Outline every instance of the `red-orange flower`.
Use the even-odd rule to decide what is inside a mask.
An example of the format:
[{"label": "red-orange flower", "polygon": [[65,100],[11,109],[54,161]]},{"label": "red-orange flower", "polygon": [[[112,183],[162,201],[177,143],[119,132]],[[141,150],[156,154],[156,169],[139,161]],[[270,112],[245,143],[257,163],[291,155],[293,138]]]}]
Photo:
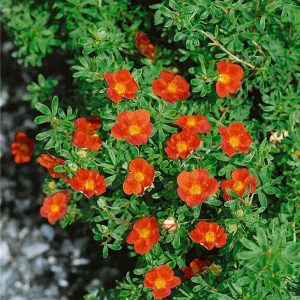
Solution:
[{"label": "red-orange flower", "polygon": [[77,191],[81,192],[90,198],[94,195],[98,195],[98,196],[102,194],[106,191],[106,185],[107,185],[104,179],[104,176],[94,170],[87,170],[82,168],[77,171],[77,172],[75,176],[68,181],[72,188],[73,189]]},{"label": "red-orange flower", "polygon": [[167,147],[164,148],[167,154],[168,158],[177,159],[181,158],[186,160],[188,156],[195,150],[200,146],[202,140],[199,136],[193,135],[186,131],[182,131],[182,132],[175,134],[174,133],[166,143]]},{"label": "red-orange flower", "polygon": [[231,179],[227,180],[222,180],[221,185],[221,189],[223,193],[223,197],[225,201],[232,200],[232,196],[227,193],[226,189],[230,189],[231,190],[238,195],[241,196],[244,194],[248,186],[250,185],[249,195],[255,192],[256,186],[258,182],[258,181],[255,177],[250,175],[248,169],[246,168],[242,168],[240,169],[234,170],[231,175]]},{"label": "red-orange flower", "polygon": [[249,134],[242,123],[237,122],[229,125],[228,128],[224,126],[219,127],[219,132],[222,138],[221,146],[223,150],[227,155],[231,156],[235,155],[237,150],[238,150],[245,153],[249,151],[250,150],[250,146],[252,142],[251,136]]},{"label": "red-orange flower", "polygon": [[189,267],[185,266],[182,270],[184,274],[184,278],[191,278],[198,274],[202,274],[206,268],[208,265],[209,267],[210,262],[209,260],[205,260],[203,261],[197,258],[193,260],[192,260]]},{"label": "red-orange flower", "polygon": [[138,145],[147,144],[148,140],[152,133],[153,126],[150,120],[150,115],[146,110],[140,109],[135,111],[130,111],[128,110],[120,113],[117,118],[117,122],[112,128],[112,135],[118,140],[126,140],[130,143],[134,145]]},{"label": "red-orange flower", "polygon": [[142,158],[137,158],[132,160],[129,164],[129,168],[130,172],[127,176],[123,184],[123,188],[124,192],[128,195],[135,194],[139,194],[143,195],[146,189],[147,188],[152,185],[154,178],[154,169],[153,165],[148,164],[146,160]]},{"label": "red-orange flower", "polygon": [[170,295],[171,293],[171,289],[181,284],[181,281],[179,277],[175,276],[174,277],[174,273],[171,268],[167,265],[163,265],[161,266],[153,269],[149,271],[145,274],[144,286],[148,288],[153,290],[152,294],[154,298],[158,298],[159,299],[164,298]]},{"label": "red-orange flower", "polygon": [[204,169],[197,169],[191,172],[183,172],[179,174],[177,178],[177,182],[179,186],[177,190],[180,199],[184,201],[189,206],[195,206],[201,204],[205,201],[207,197],[214,195],[218,189],[218,182],[214,178],[210,178],[209,172]]},{"label": "red-orange flower", "polygon": [[44,198],[43,205],[40,209],[40,215],[43,217],[47,218],[49,223],[53,223],[61,219],[67,212],[67,202],[68,202],[70,198],[70,194],[67,192],[58,192],[50,196],[48,196]]},{"label": "red-orange flower", "polygon": [[75,120],[74,125],[78,127],[75,131],[73,136],[72,143],[76,146],[82,148],[86,148],[95,151],[99,150],[101,147],[101,141],[99,136],[97,132],[100,126],[100,121],[99,117],[95,116],[91,116],[93,117],[89,120],[83,117],[79,118]]},{"label": "red-orange flower", "polygon": [[152,84],[152,89],[154,93],[155,94],[159,96],[164,100],[171,103],[176,102],[183,100],[184,100],[190,96],[189,87],[189,83],[182,77],[178,75],[175,76],[173,72],[163,71],[161,71],[160,76],[159,78],[155,80]]},{"label": "red-orange flower", "polygon": [[156,54],[156,50],[154,46],[151,43],[148,37],[143,32],[140,32],[136,33],[136,46],[138,50],[139,50],[141,54],[149,58],[149,59],[154,61],[155,59]]},{"label": "red-orange flower", "polygon": [[214,247],[219,248],[220,248],[226,244],[227,235],[228,234],[224,233],[224,228],[219,225],[217,224],[219,223],[211,222],[201,221],[197,224],[196,228],[189,233],[189,237],[191,238],[193,242],[201,244],[203,246],[209,250],[213,249]]},{"label": "red-orange flower", "polygon": [[64,159],[58,158],[55,157],[47,153],[48,154],[44,154],[40,155],[37,159],[37,162],[42,166],[46,168],[47,168],[49,175],[53,178],[64,178],[64,172],[58,172],[54,171],[54,169],[56,166],[63,165],[64,163]]},{"label": "red-orange flower", "polygon": [[133,99],[136,95],[136,93],[138,89],[138,85],[134,78],[135,77],[132,77],[129,71],[125,69],[123,69],[115,72],[114,74],[110,73],[106,73],[104,77],[106,81],[109,86],[109,88],[107,88],[107,94],[108,96],[113,102],[118,103],[124,98],[129,99]]},{"label": "red-orange flower", "polygon": [[219,77],[216,84],[216,92],[219,97],[223,98],[229,95],[230,94],[235,93],[240,89],[241,85],[242,85],[241,80],[242,79],[244,74],[243,69],[240,65],[233,64],[232,62],[228,61],[222,61],[217,64],[217,68],[219,72]]},{"label": "red-orange flower", "polygon": [[209,132],[210,128],[211,130],[211,126],[210,124],[205,116],[191,115],[186,115],[184,116],[180,116],[176,122],[173,122],[173,124],[177,125],[183,129],[185,131],[189,131],[190,134],[205,133]]},{"label": "red-orange flower", "polygon": [[159,230],[159,225],[157,221],[154,217],[150,217],[144,216],[136,221],[134,225],[133,224],[133,229],[126,238],[126,242],[129,244],[133,244],[135,251],[139,254],[144,254],[150,251],[153,246],[157,243],[160,237]]},{"label": "red-orange flower", "polygon": [[32,154],[34,146],[34,143],[32,139],[28,138],[26,134],[25,133],[20,131],[15,134],[14,142],[11,145],[11,153],[13,156],[14,162],[18,164],[28,163],[31,159]]}]

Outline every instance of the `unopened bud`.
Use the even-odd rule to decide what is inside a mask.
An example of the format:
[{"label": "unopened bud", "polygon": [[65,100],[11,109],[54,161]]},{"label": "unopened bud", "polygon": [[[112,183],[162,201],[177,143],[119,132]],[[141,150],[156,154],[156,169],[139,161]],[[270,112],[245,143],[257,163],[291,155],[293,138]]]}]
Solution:
[{"label": "unopened bud", "polygon": [[77,152],[77,155],[82,158],[85,158],[87,155],[87,151],[83,150],[81,150]]},{"label": "unopened bud", "polygon": [[173,231],[177,229],[177,225],[175,221],[172,217],[168,217],[163,223],[162,226],[167,232],[169,232]]},{"label": "unopened bud", "polygon": [[211,271],[215,276],[217,276],[222,272],[222,268],[221,268],[214,263],[212,263],[207,269]]}]

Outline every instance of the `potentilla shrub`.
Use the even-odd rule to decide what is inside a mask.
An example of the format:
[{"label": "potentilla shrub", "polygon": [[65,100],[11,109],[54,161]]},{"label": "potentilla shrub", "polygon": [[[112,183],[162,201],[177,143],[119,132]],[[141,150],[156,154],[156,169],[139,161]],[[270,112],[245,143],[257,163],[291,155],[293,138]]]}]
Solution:
[{"label": "potentilla shrub", "polygon": [[[52,224],[59,222],[63,228],[74,222],[88,223],[106,259],[110,251],[127,250],[130,257],[137,256],[136,265],[131,267],[123,281],[118,282],[115,289],[87,295],[85,299],[149,299],[153,298],[188,299],[296,299],[300,259],[299,226],[300,152],[299,47],[300,11],[296,2],[288,0],[234,1],[228,0],[156,1],[146,4],[141,1],[80,0],[54,1],[20,1],[4,0],[2,4],[3,21],[7,32],[17,47],[14,54],[22,64],[35,66],[47,60],[52,51],[65,56],[73,77],[72,88],[55,97],[56,86],[64,86],[64,79],[58,80],[40,74],[37,83],[30,84],[25,98],[42,114],[35,119],[36,124],[45,124],[35,139],[44,145],[44,151],[35,150],[34,161],[48,170],[50,179],[46,179],[44,187],[45,197],[41,204],[40,214]],[[15,163],[27,163],[30,159],[34,142],[24,133],[17,133],[12,148]]]}]

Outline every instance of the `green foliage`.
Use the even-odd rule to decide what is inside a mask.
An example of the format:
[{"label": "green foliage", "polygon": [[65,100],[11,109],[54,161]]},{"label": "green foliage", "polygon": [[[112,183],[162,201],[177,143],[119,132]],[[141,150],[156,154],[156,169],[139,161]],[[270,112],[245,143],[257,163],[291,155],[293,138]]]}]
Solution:
[{"label": "green foliage", "polygon": [[[61,220],[62,228],[78,220],[89,224],[96,240],[101,244],[104,258],[114,251],[126,248],[129,256],[137,256],[132,246],[128,246],[125,241],[133,223],[142,216],[155,216],[160,224],[171,215],[176,221],[178,227],[174,232],[161,231],[161,240],[147,254],[138,256],[137,264],[112,291],[99,290],[98,295],[86,295],[86,300],[103,299],[105,294],[110,299],[151,299],[151,293],[143,285],[144,273],[155,267],[166,263],[177,273],[193,259],[192,253],[212,261],[223,270],[218,276],[209,270],[188,280],[182,280],[182,284],[171,293],[174,299],[295,299],[300,272],[299,247],[300,151],[300,102],[299,98],[300,58],[299,44],[300,18],[299,6],[293,1],[246,0],[232,1],[195,0],[189,1],[166,1],[148,6],[136,1],[109,1],[70,0],[41,3],[29,0],[25,4],[10,0],[4,0],[1,5],[3,25],[17,47],[15,56],[21,58],[24,65],[40,66],[43,58],[53,51],[71,57],[68,61],[73,78],[73,88],[65,99],[54,96],[54,88],[62,83],[39,74],[38,83],[29,84],[26,98],[41,113],[34,122],[49,127],[35,138],[45,144],[44,149],[65,160],[64,165],[56,167],[56,171],[65,172],[68,178],[73,177],[79,168],[100,171],[108,184],[108,191],[103,196],[87,199],[83,194],[73,191],[67,183],[60,180],[45,180],[44,193],[50,195],[59,190],[68,190],[72,195],[67,215]],[[204,168],[217,180],[229,179],[232,171],[244,167],[259,180],[255,193],[241,197],[231,192],[233,201],[224,202],[220,191],[199,206],[189,207],[178,198],[176,178],[180,172]],[[185,160],[168,160],[164,150],[167,139],[180,129],[172,124],[179,116],[190,114],[206,115],[212,126],[211,131],[203,136],[201,146]],[[112,138],[111,129],[120,111],[141,109],[149,111],[154,128],[148,143],[139,147]],[[173,70],[191,82],[191,96],[185,101],[172,104],[165,102],[153,94],[150,84],[159,76],[160,70]],[[155,184],[147,190],[144,196],[137,195],[125,196],[122,185],[128,172],[128,162],[137,157],[144,157],[155,169]],[[221,139],[217,128],[237,121],[244,123],[253,140],[250,152],[229,157],[220,148]],[[139,83],[139,90],[135,99],[113,103],[107,96],[104,74],[127,68]],[[227,244],[219,250],[210,252],[192,242],[188,234],[201,219],[217,222],[225,227],[228,234]],[[99,152],[80,149],[72,144],[76,117],[100,116],[102,147]],[[244,68],[243,84],[238,93],[225,98],[219,98],[215,92],[215,83],[218,77],[216,65],[221,60],[230,60]],[[145,31],[157,50],[157,60],[153,62],[139,54],[135,46],[135,32]],[[276,142],[270,140],[270,135],[279,134],[284,130],[289,134]]]}]

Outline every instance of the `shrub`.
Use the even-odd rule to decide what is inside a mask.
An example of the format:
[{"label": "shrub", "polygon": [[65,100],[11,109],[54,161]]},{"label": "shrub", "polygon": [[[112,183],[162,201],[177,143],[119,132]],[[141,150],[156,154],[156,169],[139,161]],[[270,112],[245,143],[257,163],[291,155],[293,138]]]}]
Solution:
[{"label": "shrub", "polygon": [[[99,295],[87,295],[86,299],[103,299],[105,293],[108,299],[147,299],[172,295],[172,299],[296,299],[300,244],[297,240],[299,213],[300,168],[299,127],[300,120],[299,81],[299,40],[300,19],[299,6],[291,0],[227,1],[200,0],[186,1],[161,1],[148,5],[133,0],[111,1],[68,0],[64,1],[25,1],[4,0],[2,4],[2,20],[17,49],[13,55],[26,66],[39,66],[54,52],[66,57],[73,77],[72,88],[64,93],[61,99],[54,95],[55,86],[65,84],[39,74],[38,83],[29,84],[27,98],[40,113],[34,122],[46,125],[35,138],[44,145],[44,152],[34,151],[54,181],[46,180],[44,188],[48,205],[60,193],[69,197],[53,206],[51,220],[59,220],[62,228],[79,221],[88,224],[101,245],[104,258],[113,250],[128,249],[128,255],[137,257],[136,263],[114,290],[99,289]],[[41,159],[48,152],[48,161]]]}]

